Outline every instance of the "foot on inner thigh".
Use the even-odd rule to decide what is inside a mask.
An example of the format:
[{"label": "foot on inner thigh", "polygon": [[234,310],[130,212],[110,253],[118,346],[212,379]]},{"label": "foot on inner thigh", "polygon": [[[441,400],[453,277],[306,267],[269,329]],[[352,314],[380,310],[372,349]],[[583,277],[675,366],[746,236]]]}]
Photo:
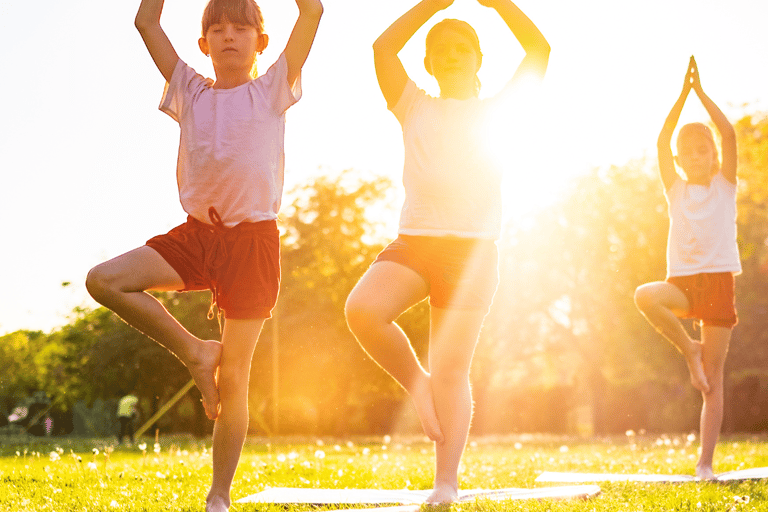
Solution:
[{"label": "foot on inner thigh", "polygon": [[696,470],[696,475],[700,480],[704,480],[708,481],[712,480],[716,480],[717,478],[715,474],[711,465],[697,465]]},{"label": "foot on inner thigh", "polygon": [[226,512],[229,508],[229,501],[219,496],[209,496],[206,501],[206,512]]},{"label": "foot on inner thigh", "polygon": [[692,341],[691,346],[688,352],[684,354],[689,371],[692,385],[698,390],[705,393],[709,392],[709,385],[704,371],[702,355],[702,347],[700,342]]},{"label": "foot on inner thigh", "polygon": [[418,416],[425,434],[433,441],[441,443],[444,438],[435,409],[430,380],[428,376],[425,381],[416,386],[411,395]]},{"label": "foot on inner thigh", "polygon": [[448,504],[456,502],[458,499],[458,487],[447,483],[441,484],[436,483],[432,493],[426,498],[426,503],[431,504]]},{"label": "foot on inner thigh", "polygon": [[199,348],[194,359],[187,362],[187,366],[196,385],[201,393],[206,413],[209,419],[214,419],[218,416],[219,402],[219,396],[216,379],[216,372],[220,362],[222,347],[220,342],[213,340],[205,340],[200,342]]}]

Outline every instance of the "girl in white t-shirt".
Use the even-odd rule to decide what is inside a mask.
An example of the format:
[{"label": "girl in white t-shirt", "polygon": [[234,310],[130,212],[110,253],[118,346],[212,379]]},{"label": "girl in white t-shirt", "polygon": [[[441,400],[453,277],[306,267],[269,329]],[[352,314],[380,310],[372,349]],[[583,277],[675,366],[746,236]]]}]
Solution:
[{"label": "girl in white t-shirt", "polygon": [[[702,479],[714,479],[713,456],[723,418],[723,384],[724,366],[733,327],[737,321],[734,298],[734,276],[742,271],[736,237],[736,209],[737,153],[735,131],[723,113],[703,91],[695,59],[691,56],[682,92],[667,118],[658,139],[659,169],[669,207],[670,224],[667,251],[667,281],[644,284],[635,291],[635,303],[647,320],[684,355],[693,386],[702,393],[703,401],[700,424],[701,454],[696,467],[696,475]],[[670,141],[690,89],[695,91],[720,133],[722,144],[722,165],[719,161],[714,137],[708,127],[700,123],[687,124],[680,129],[677,141],[677,156],[673,157]],[[692,340],[678,318],[696,318],[701,325],[701,341]],[[676,171],[675,161],[686,175],[683,180]]]},{"label": "girl in white t-shirt", "polygon": [[[434,26],[427,35],[425,65],[440,87],[440,98],[429,97],[410,80],[397,54],[414,34],[431,16],[453,4],[453,0],[423,0],[391,25],[374,43],[374,59],[379,84],[388,106],[402,125],[405,149],[404,182],[406,197],[401,214],[398,238],[383,251],[351,293],[346,304],[347,323],[365,351],[409,392],[425,432],[436,444],[436,475],[429,503],[450,503],[458,498],[458,467],[468,434],[473,409],[468,372],[481,326],[492,300],[498,280],[496,240],[499,236],[501,220],[500,174],[486,154],[478,136],[485,113],[494,107],[493,100],[480,100],[477,74],[483,58],[476,33],[465,21],[445,20]],[[527,52],[505,91],[509,92],[524,74],[543,77],[548,61],[550,46],[535,25],[509,0],[478,0],[481,5],[495,9]],[[431,309],[429,372],[420,364],[406,336],[394,322],[400,314],[429,296]]]},{"label": "girl in white t-shirt", "polygon": [[[133,326],[167,348],[185,364],[200,391],[207,416],[216,420],[213,435],[213,478],[206,500],[206,511],[223,511],[229,509],[231,486],[247,431],[250,364],[258,336],[276,301],[280,281],[279,238],[276,221],[283,185],[283,146],[285,111],[300,98],[300,73],[312,45],[323,9],[320,0],[295,0],[300,13],[283,53],[264,75],[255,78],[256,58],[268,44],[260,9],[253,0],[210,0],[204,12],[199,47],[212,61],[216,81],[203,78],[181,60],[159,23],[164,0],[142,0],[135,22],[149,52],[167,83],[160,109],[179,123],[181,134],[177,172],[180,200],[188,216],[186,223],[148,241],[146,245],[97,266],[90,271],[85,284],[93,297]],[[225,319],[221,340],[200,340],[179,324],[147,290],[169,291],[210,289]]]}]

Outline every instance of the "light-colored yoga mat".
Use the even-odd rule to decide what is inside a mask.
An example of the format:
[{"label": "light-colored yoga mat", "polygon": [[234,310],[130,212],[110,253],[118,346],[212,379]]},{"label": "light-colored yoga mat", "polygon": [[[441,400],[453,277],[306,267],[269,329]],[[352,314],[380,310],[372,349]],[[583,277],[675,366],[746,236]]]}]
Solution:
[{"label": "light-colored yoga mat", "polygon": [[[697,477],[689,475],[638,474],[602,473],[579,473],[557,472],[544,472],[537,477],[536,482],[578,483],[593,482],[687,482],[698,481]],[[768,467],[761,467],[727,472],[717,475],[717,481],[726,481],[760,479],[768,478]]]},{"label": "light-colored yoga mat", "polygon": [[[271,488],[236,501],[239,503],[309,504],[318,505],[355,504],[378,505],[392,504],[401,505],[419,505],[424,503],[432,490],[391,490],[369,489],[322,489],[300,488]],[[600,494],[600,488],[596,485],[578,485],[574,486],[548,487],[531,489],[512,488],[489,490],[480,489],[460,491],[460,501],[464,502],[478,499],[499,500],[588,498]],[[411,510],[415,507],[406,507],[402,510]],[[397,512],[397,508],[386,509]]]}]

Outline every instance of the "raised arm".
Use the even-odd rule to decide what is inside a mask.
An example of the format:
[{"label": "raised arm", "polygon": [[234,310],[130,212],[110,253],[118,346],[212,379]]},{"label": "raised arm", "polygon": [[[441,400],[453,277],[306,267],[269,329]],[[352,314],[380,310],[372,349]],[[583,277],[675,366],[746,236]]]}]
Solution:
[{"label": "raised arm", "polygon": [[408,80],[408,76],[399,58],[398,54],[419,28],[435,14],[451,5],[454,0],[423,0],[399,18],[382,33],[373,44],[374,61],[378,82],[383,95],[387,103],[390,107],[395,105],[399,99]]},{"label": "raised arm", "polygon": [[690,62],[691,87],[696,93],[718,130],[721,137],[722,153],[722,160],[721,171],[724,177],[732,183],[736,183],[737,177],[737,153],[736,136],[734,128],[723,113],[717,106],[704,92],[701,85],[699,74],[696,63],[692,55]]},{"label": "raised arm", "polygon": [[156,65],[166,80],[169,83],[179,58],[169,39],[161,27],[160,18],[165,0],[142,0],[135,21],[135,25],[142,37],[148,50]]},{"label": "raised arm", "polygon": [[533,22],[510,0],[477,0],[481,5],[495,9],[514,35],[527,54],[520,63],[511,81],[516,82],[523,76],[533,76],[539,79],[543,78],[547,68],[551,48],[548,42]]},{"label": "raised arm", "polygon": [[296,81],[307,58],[315,37],[323,11],[323,7],[320,0],[295,0],[299,10],[299,15],[288,41],[285,50],[288,71],[288,81],[292,86]]},{"label": "raised arm", "polygon": [[657,141],[657,147],[660,176],[665,189],[669,189],[678,177],[675,167],[675,163],[671,146],[671,141],[673,133],[677,124],[685,102],[691,88],[693,56],[691,58],[686,73],[684,85],[681,93],[678,99],[672,108],[666,119]]}]

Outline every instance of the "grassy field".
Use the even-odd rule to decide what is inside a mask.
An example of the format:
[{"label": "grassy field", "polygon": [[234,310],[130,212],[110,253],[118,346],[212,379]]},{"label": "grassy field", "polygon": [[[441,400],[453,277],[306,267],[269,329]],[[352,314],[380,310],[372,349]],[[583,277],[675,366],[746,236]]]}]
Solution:
[{"label": "grassy field", "polygon": [[[210,445],[184,437],[160,438],[158,445],[149,440],[132,447],[114,447],[113,440],[14,438],[0,438],[0,511],[200,511],[211,479]],[[291,487],[425,489],[432,487],[432,447],[420,439],[384,438],[341,439],[249,439],[233,487],[233,501],[270,487]],[[525,435],[506,438],[481,438],[472,440],[465,454],[460,476],[462,488],[536,487],[535,479],[541,471],[558,471],[693,474],[698,441],[692,436],[633,436],[593,440]],[[671,510],[714,511],[768,510],[768,480],[733,483],[687,483],[681,484],[601,483],[602,495],[586,501],[512,501],[454,506],[455,510],[502,511],[667,511]],[[716,454],[716,472],[768,466],[768,437],[732,437],[723,439]],[[317,508],[234,504],[233,511],[303,511]]]}]

